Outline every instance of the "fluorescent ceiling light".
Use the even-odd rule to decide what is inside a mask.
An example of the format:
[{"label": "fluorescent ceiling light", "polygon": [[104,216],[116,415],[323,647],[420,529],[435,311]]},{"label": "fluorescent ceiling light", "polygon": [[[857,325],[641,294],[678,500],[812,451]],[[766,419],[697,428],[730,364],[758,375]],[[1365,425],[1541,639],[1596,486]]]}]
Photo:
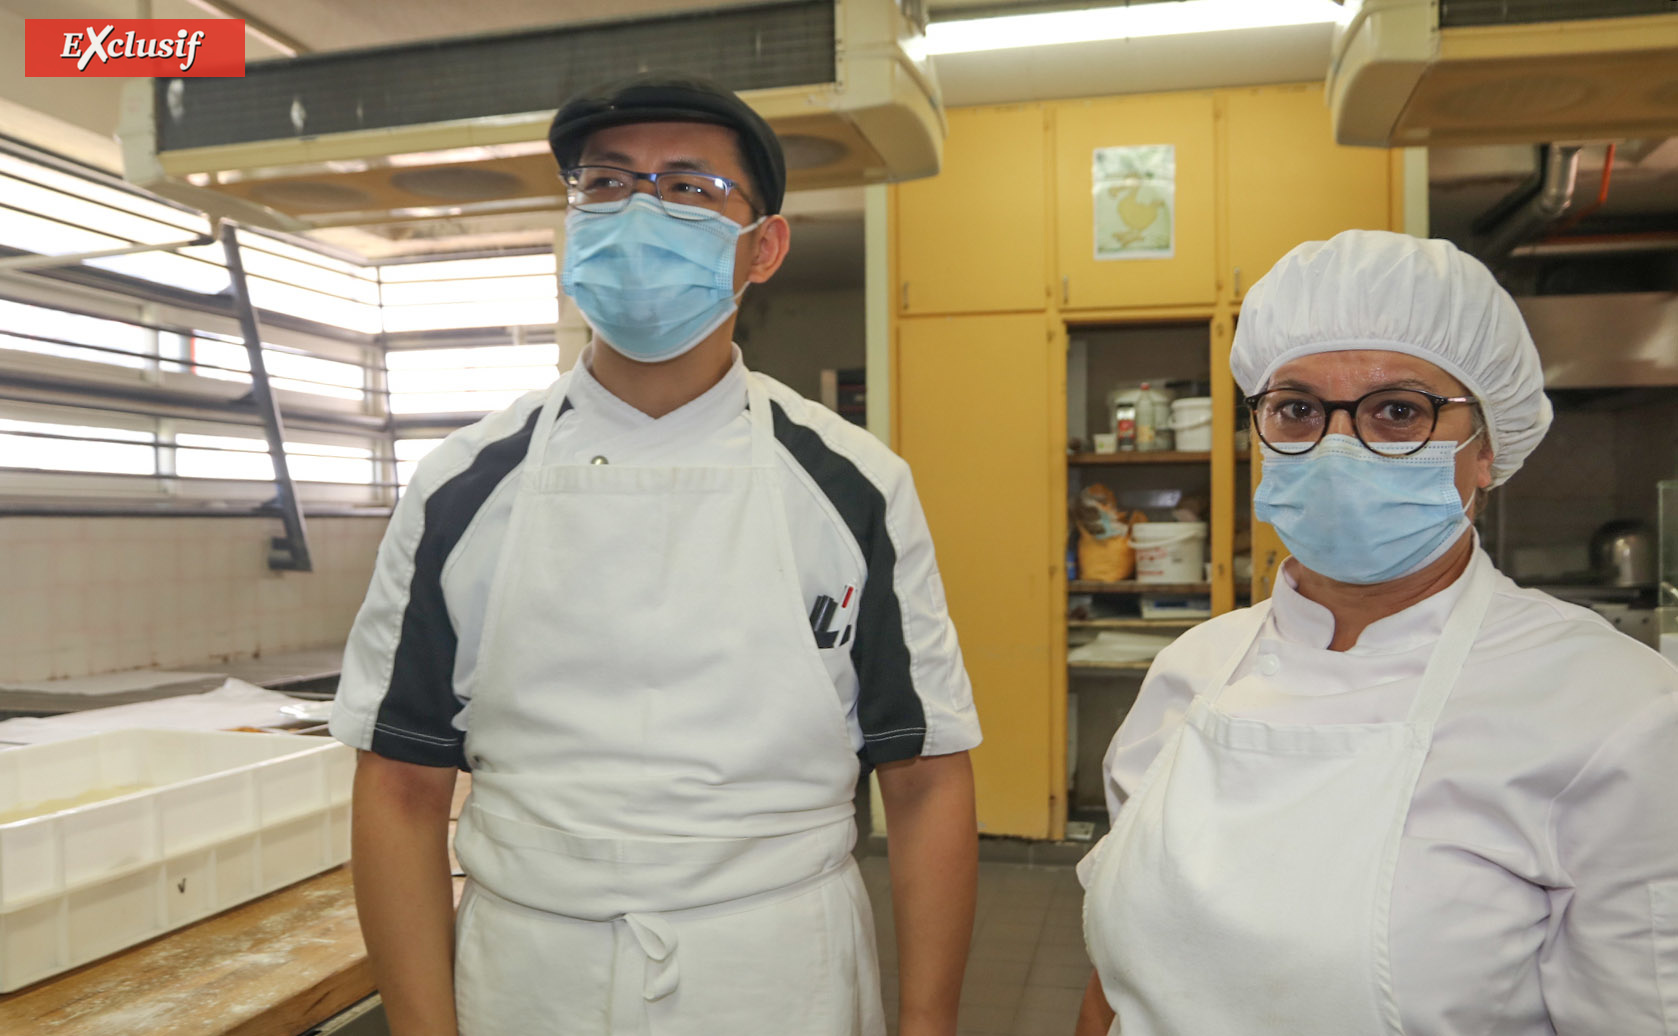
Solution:
[{"label": "fluorescent ceiling light", "polygon": [[1111,40],[1339,22],[1346,9],[1332,0],[1172,0],[1142,4],[936,22],[926,28],[925,54],[945,54]]}]

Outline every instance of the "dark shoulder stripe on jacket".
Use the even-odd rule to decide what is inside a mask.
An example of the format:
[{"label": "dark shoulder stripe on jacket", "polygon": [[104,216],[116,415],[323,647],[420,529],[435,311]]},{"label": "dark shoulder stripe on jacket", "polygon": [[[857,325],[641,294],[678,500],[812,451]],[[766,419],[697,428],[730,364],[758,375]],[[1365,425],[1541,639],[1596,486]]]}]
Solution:
[{"label": "dark shoulder stripe on jacket", "polygon": [[857,543],[866,564],[866,576],[858,608],[851,653],[859,681],[858,715],[864,739],[863,761],[870,765],[917,757],[922,753],[926,730],[925,712],[911,676],[911,656],[905,640],[901,607],[895,589],[896,552],[886,527],[887,501],[881,490],[848,459],[827,445],[816,431],[793,422],[779,403],[771,402],[776,438],[809,475],[834,506]]},{"label": "dark shoulder stripe on jacket", "polygon": [[540,410],[538,406],[516,433],[485,445],[466,469],[440,486],[426,499],[423,531],[415,553],[413,575],[394,660],[390,684],[379,707],[371,748],[375,753],[410,762],[434,766],[464,766],[463,737],[451,724],[461,705],[454,693],[453,677],[458,643],[447,609],[442,586],[442,569],[473,519],[500,483],[524,460]]}]

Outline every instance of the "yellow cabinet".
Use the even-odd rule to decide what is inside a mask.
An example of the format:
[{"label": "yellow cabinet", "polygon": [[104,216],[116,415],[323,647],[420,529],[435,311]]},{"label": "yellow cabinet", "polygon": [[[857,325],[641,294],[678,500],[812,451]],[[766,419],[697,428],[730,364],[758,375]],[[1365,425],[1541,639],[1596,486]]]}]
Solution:
[{"label": "yellow cabinet", "polygon": [[[1206,305],[1215,299],[1214,172],[1214,101],[1211,93],[1188,93],[1065,102],[1054,106],[1058,281],[1050,287],[1060,292],[1062,307],[1071,310]],[[1107,149],[1146,149],[1169,144],[1174,173],[1169,184],[1158,174],[1157,153],[1141,150],[1111,151]],[[1102,151],[1103,179],[1096,182],[1097,151]]]},{"label": "yellow cabinet", "polygon": [[906,314],[1024,311],[1044,309],[1047,268],[1044,222],[1046,206],[1045,114],[1035,105],[950,110],[942,173],[935,177],[901,184],[893,189],[893,217],[897,246],[897,309]]},{"label": "yellow cabinet", "polygon": [[1223,95],[1227,133],[1228,234],[1230,271],[1226,281],[1237,298],[1294,246],[1305,241],[1326,239],[1347,228],[1390,229],[1393,167],[1387,149],[1337,146],[1321,85],[1305,84],[1230,91]]},{"label": "yellow cabinet", "polygon": [[1055,802],[1051,729],[1055,729],[1052,624],[1063,621],[1064,602],[1051,599],[1051,517],[1055,504],[1049,459],[1053,451],[1049,405],[1053,364],[1042,314],[906,318],[898,322],[897,374],[893,392],[898,415],[897,446],[911,466],[932,534],[950,608],[971,680],[986,741],[974,754],[980,824],[986,834],[1049,838]]}]

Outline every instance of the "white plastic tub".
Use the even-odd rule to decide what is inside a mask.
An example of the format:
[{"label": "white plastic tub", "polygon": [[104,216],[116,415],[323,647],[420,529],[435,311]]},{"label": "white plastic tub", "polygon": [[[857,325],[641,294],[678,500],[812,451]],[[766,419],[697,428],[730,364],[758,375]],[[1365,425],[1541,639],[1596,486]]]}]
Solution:
[{"label": "white plastic tub", "polygon": [[1202,581],[1206,550],[1207,522],[1138,522],[1131,527],[1131,540],[1136,554],[1137,582],[1185,583]]},{"label": "white plastic tub", "polygon": [[1212,446],[1212,401],[1210,397],[1185,397],[1173,401],[1170,405],[1170,425],[1175,437],[1175,448],[1180,451],[1209,451]]},{"label": "white plastic tub", "polygon": [[0,993],[8,992],[162,934],[338,865],[349,856],[349,806],[355,753],[337,741],[280,734],[130,730],[0,751]]}]

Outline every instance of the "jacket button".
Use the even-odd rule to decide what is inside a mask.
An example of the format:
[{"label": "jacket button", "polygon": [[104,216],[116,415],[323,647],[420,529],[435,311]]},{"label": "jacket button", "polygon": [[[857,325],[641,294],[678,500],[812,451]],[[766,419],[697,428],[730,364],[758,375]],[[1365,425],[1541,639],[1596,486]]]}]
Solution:
[{"label": "jacket button", "polygon": [[1278,673],[1281,667],[1280,659],[1275,654],[1266,654],[1259,657],[1257,667],[1260,674],[1267,676],[1273,676]]},{"label": "jacket button", "polygon": [[609,463],[607,457],[598,455],[593,457],[590,463],[593,465],[605,465]]}]

